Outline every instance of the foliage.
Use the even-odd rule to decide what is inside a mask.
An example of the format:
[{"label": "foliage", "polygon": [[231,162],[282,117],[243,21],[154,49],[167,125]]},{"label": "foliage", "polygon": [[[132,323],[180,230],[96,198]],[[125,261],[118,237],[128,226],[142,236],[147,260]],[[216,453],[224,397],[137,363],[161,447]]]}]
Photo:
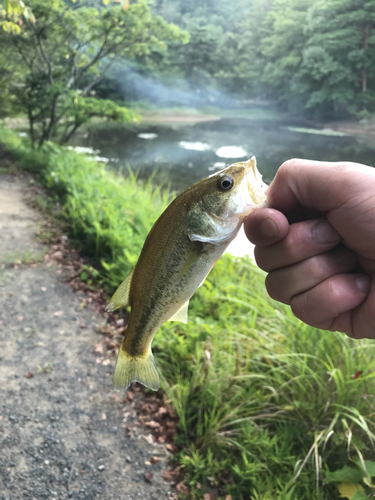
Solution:
[{"label": "foliage", "polygon": [[301,77],[306,86],[308,97],[307,106],[311,107],[323,104],[335,103],[355,114],[368,109],[374,110],[375,94],[373,88],[373,84],[375,77],[375,60],[374,56],[375,40],[375,0],[361,0],[354,2],[347,0],[331,0],[323,2],[319,0],[309,9],[306,26],[307,43],[302,53]]},{"label": "foliage", "polygon": [[302,52],[306,39],[304,31],[305,21],[308,9],[311,4],[311,0],[274,0],[272,8],[265,17],[263,23],[264,30],[260,47],[260,51],[264,66],[261,77],[264,82],[274,91],[276,90],[278,99],[282,102],[294,99],[299,90],[295,83],[295,75],[301,64],[302,56]]},{"label": "foliage", "polygon": [[[247,259],[235,259],[225,256],[216,265],[203,286],[196,292],[190,303],[188,324],[167,323],[156,336],[152,347],[164,378],[163,386],[179,417],[179,431],[176,442],[181,450],[176,458],[184,468],[192,499],[201,499],[207,487],[217,488],[223,498],[228,494],[237,499],[288,500],[337,500],[340,493],[354,500],[375,492],[371,478],[374,473],[374,431],[375,357],[374,346],[368,341],[354,341],[341,334],[316,330],[298,321],[288,307],[270,300],[264,289],[264,275]],[[39,150],[34,150],[12,132],[0,128],[0,142],[24,167],[37,172],[51,194],[62,202],[62,213],[75,236],[80,238],[86,252],[98,260],[97,277],[114,290],[135,263],[146,235],[154,221],[169,201],[169,195],[150,183],[140,184],[130,172],[126,180],[89,159],[48,142]]]},{"label": "foliage", "polygon": [[24,77],[24,73],[15,59],[15,51],[9,39],[5,40],[5,33],[0,33],[0,40],[2,40],[0,54],[0,117],[9,116],[15,113],[19,110],[15,97],[10,90],[12,83],[21,79]]},{"label": "foliage", "polygon": [[[7,0],[7,9],[2,10],[0,42],[0,105],[2,113],[25,110],[30,118],[31,137],[40,143],[53,138],[64,144],[83,123],[97,116],[103,118],[104,104],[98,105],[99,96],[121,101],[148,96],[155,102],[166,100],[170,105],[184,99],[186,105],[234,103],[227,96],[275,101],[282,110],[322,118],[355,116],[365,118],[375,111],[375,50],[375,0],[237,0],[230,2],[223,0],[158,0],[149,7],[145,0],[135,3],[95,0],[88,3],[67,3],[62,0],[31,0],[26,8],[17,0]],[[72,110],[79,94],[81,98],[81,111],[87,97],[92,99],[89,112],[78,115]],[[172,87],[176,90],[173,99],[167,89]],[[109,109],[104,117],[114,119]],[[119,108],[115,113],[118,119],[122,113]],[[137,88],[142,81],[142,92]]]},{"label": "foliage", "polygon": [[261,23],[263,31],[260,44],[259,58],[264,64],[259,76],[272,94],[286,108],[292,111],[298,111],[302,108],[315,110],[325,117],[347,111],[360,117],[364,111],[375,111],[375,95],[372,89],[375,76],[374,46],[375,42],[375,2],[364,0],[353,2],[349,0],[302,0],[274,0],[271,8]]},{"label": "foliage", "polygon": [[156,11],[190,32],[190,41],[187,46],[171,48],[169,57],[174,69],[178,67],[191,86],[201,88],[210,84],[238,95],[276,100],[282,109],[300,114],[301,112],[326,118],[348,114],[364,117],[375,110],[374,80],[375,76],[375,4],[374,0],[273,0],[254,0],[250,2],[211,2],[160,0],[155,7]]},{"label": "foliage", "polygon": [[14,33],[20,33],[23,22],[22,18],[26,19],[31,23],[35,23],[35,18],[29,6],[25,5],[22,0],[5,0],[0,2],[0,26],[5,32]]},{"label": "foliage", "polygon": [[30,126],[30,138],[41,146],[44,141],[54,139],[61,143],[67,142],[79,127],[95,116],[113,120],[128,121],[135,119],[131,112],[111,102],[97,99],[93,88],[104,76],[113,62],[115,56],[131,59],[141,55],[145,56],[154,50],[166,50],[165,40],[177,41],[184,38],[184,34],[175,26],[166,23],[159,17],[153,15],[145,1],[134,4],[125,9],[120,6],[97,9],[90,7],[69,8],[62,0],[32,0],[30,4],[37,19],[35,24],[26,19],[24,27],[20,32],[0,37],[0,46],[9,44],[9,36],[14,45],[13,56],[25,72],[24,76],[14,84],[13,91],[19,105],[27,114]]},{"label": "foliage", "polygon": [[247,45],[249,30],[243,24],[243,17],[250,4],[247,0],[238,0],[234,2],[228,2],[224,0],[192,0],[188,2],[180,0],[159,0],[153,9],[169,21],[176,24],[189,32],[189,41],[185,46],[178,45],[170,47],[166,68],[168,72],[173,68],[179,68],[181,77],[186,78],[191,88],[201,90],[206,86],[213,85],[229,91],[240,93],[245,89],[253,90],[255,82],[249,80],[248,70],[251,69],[253,46]]}]

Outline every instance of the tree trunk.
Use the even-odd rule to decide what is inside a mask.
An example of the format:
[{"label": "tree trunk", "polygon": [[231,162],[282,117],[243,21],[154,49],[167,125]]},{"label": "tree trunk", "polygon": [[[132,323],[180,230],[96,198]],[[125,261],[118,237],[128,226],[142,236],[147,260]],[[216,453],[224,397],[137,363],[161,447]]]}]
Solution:
[{"label": "tree trunk", "polygon": [[29,106],[28,110],[29,128],[30,137],[32,144],[32,148],[35,149],[35,144],[34,125],[34,119],[31,108]]},{"label": "tree trunk", "polygon": [[[365,54],[368,48],[370,33],[370,25],[366,23],[364,30],[363,47]],[[363,93],[367,92],[367,78],[368,74],[366,65],[362,69],[362,91]],[[366,104],[364,101],[362,107],[363,111],[366,111]]]}]

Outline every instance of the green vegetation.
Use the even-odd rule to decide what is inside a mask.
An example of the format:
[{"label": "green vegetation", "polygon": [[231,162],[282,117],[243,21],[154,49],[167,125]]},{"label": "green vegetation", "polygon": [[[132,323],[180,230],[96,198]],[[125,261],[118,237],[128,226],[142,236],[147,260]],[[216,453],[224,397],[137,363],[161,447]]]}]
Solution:
[{"label": "green vegetation", "polygon": [[22,0],[5,0],[0,2],[0,28],[7,32],[14,33],[21,33],[21,27],[23,23],[22,18],[26,18],[29,22],[33,23],[35,22],[35,18],[30,8],[24,4]]},{"label": "green vegetation", "polygon": [[[355,116],[366,117],[375,111],[374,79],[375,75],[375,0],[238,0],[231,2],[224,0],[158,0],[155,4],[154,11],[189,32],[190,40],[186,46],[171,44],[163,67],[158,69],[168,86],[172,75],[182,78],[180,84],[203,95],[209,86],[225,92],[218,95],[217,103],[223,102],[227,94],[231,95],[277,102],[281,109],[295,114],[323,118]],[[110,77],[108,85],[122,78],[131,89],[133,73],[120,70]],[[139,72],[153,75],[156,69],[143,66]],[[131,91],[123,84],[119,93],[132,97]]]},{"label": "green vegetation", "polygon": [[177,26],[167,23],[161,18],[152,14],[146,2],[141,1],[126,8],[117,5],[99,8],[81,6],[69,9],[62,0],[30,0],[29,4],[37,20],[34,24],[25,16],[23,28],[14,33],[0,32],[0,52],[5,53],[0,58],[1,72],[4,76],[0,79],[0,98],[10,97],[15,111],[26,113],[29,123],[29,134],[33,144],[42,145],[44,141],[53,139],[62,144],[66,143],[80,127],[96,117],[123,122],[133,121],[138,118],[127,109],[110,100],[98,99],[93,88],[102,79],[113,63],[115,57],[125,57],[130,60],[139,57],[146,58],[155,51],[161,54],[166,50],[166,41],[175,42],[186,40],[186,35]]},{"label": "green vegetation", "polygon": [[90,0],[83,2],[56,0],[30,0],[26,6],[19,0],[3,0],[0,4],[0,115],[21,114],[28,116],[31,139],[38,145],[52,139],[62,144],[68,141],[78,128],[96,118],[128,122],[139,118],[123,104],[133,100],[151,100],[153,104],[193,106],[212,104],[225,107],[234,103],[231,97],[276,103],[281,111],[322,119],[349,117],[368,118],[375,110],[374,80],[375,76],[375,0],[234,0],[160,0],[148,3],[144,0],[132,1]]},{"label": "green vegetation", "polygon": [[[217,487],[222,500],[229,493],[233,499],[277,500],[336,500],[340,494],[352,500],[362,500],[375,492],[374,438],[375,348],[368,341],[353,341],[340,334],[319,331],[299,322],[287,307],[268,298],[264,288],[264,275],[247,259],[235,259],[225,256],[217,264],[205,283],[196,293],[191,301],[188,324],[167,323],[155,337],[153,348],[164,378],[163,386],[179,417],[179,431],[176,441],[181,450],[176,457],[184,468],[191,499],[202,499],[207,487]],[[85,269],[113,290],[121,281],[135,263],[146,235],[154,221],[169,201],[169,195],[150,183],[140,184],[132,174],[125,180],[89,159],[47,141],[38,151],[6,128],[0,128],[0,144],[7,149],[23,168],[36,172],[53,197],[57,197],[62,204],[62,214],[75,236],[80,238],[87,253],[96,259],[97,269]]]}]

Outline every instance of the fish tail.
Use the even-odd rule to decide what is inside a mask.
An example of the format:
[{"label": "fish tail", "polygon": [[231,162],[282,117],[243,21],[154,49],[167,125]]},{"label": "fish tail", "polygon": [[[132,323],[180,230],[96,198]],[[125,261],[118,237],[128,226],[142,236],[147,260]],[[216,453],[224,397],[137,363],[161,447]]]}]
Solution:
[{"label": "fish tail", "polygon": [[114,375],[114,388],[117,390],[126,390],[133,381],[137,381],[147,387],[155,391],[159,390],[160,382],[158,372],[154,358],[150,349],[148,353],[144,356],[132,356],[127,353],[122,344],[119,352]]}]

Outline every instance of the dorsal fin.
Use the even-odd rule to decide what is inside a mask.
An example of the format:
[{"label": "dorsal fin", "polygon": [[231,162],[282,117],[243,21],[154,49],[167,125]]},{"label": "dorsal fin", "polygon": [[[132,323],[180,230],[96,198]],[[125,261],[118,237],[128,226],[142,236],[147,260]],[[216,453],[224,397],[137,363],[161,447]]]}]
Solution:
[{"label": "dorsal fin", "polygon": [[115,293],[110,300],[106,307],[106,312],[111,312],[122,307],[127,307],[129,304],[129,295],[132,278],[134,271],[134,267],[127,277],[118,288]]}]

